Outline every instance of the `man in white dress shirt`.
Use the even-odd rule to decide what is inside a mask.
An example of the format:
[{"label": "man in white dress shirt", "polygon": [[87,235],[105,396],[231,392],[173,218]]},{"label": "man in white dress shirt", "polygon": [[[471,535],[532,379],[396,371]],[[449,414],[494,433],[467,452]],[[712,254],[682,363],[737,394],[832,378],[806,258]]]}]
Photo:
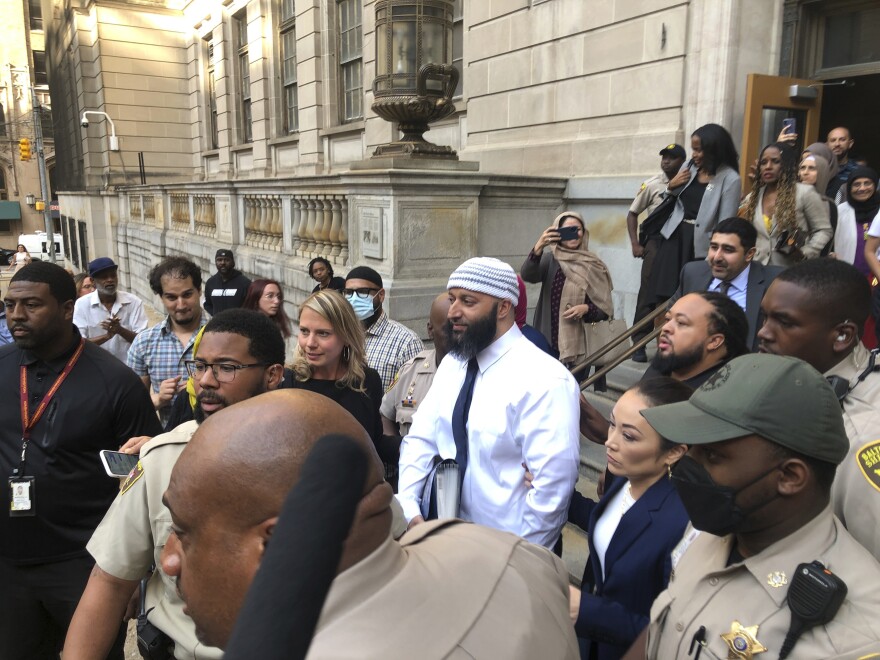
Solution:
[{"label": "man in white dress shirt", "polygon": [[128,351],[137,334],[146,329],[148,322],[141,300],[136,296],[118,289],[118,266],[108,257],[100,257],[89,263],[88,270],[90,276],[95,283],[96,290],[89,294],[78,299],[75,304],[73,320],[83,337],[108,351],[122,362],[126,364]]},{"label": "man in white dress shirt", "polygon": [[[446,326],[450,353],[440,364],[432,387],[415,415],[408,435],[402,440],[398,497],[410,526],[423,522],[421,496],[435,457],[455,458],[464,469],[461,497],[461,518],[517,534],[529,541],[550,548],[557,544],[577,477],[579,457],[579,391],[576,381],[565,368],[526,339],[515,324],[514,309],[518,299],[518,282],[511,266],[493,258],[474,258],[464,263],[450,276],[447,287],[451,303]],[[464,464],[455,440],[456,420],[464,389],[468,387],[467,378],[473,383],[471,404],[464,406]],[[531,490],[526,488],[523,478],[523,464],[534,474]]]}]

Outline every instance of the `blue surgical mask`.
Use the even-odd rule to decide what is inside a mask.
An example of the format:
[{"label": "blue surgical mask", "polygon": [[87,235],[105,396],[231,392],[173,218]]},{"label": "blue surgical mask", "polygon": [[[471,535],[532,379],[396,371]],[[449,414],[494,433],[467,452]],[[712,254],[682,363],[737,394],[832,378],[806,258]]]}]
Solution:
[{"label": "blue surgical mask", "polygon": [[350,294],[345,296],[346,300],[350,303],[355,313],[359,320],[363,321],[371,317],[375,312],[373,305],[373,299],[375,295],[363,299],[355,294]]}]

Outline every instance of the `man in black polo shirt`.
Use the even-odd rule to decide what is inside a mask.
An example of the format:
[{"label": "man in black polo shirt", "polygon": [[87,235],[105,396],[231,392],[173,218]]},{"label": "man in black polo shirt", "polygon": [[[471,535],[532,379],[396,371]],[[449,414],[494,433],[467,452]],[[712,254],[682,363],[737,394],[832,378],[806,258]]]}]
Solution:
[{"label": "man in black polo shirt", "polygon": [[[118,482],[105,474],[98,454],[101,449],[115,450],[130,437],[162,433],[147,390],[129,368],[101,348],[83,340],[72,322],[76,291],[71,277],[57,265],[36,261],[18,271],[12,278],[5,300],[8,327],[16,344],[0,348],[0,468],[4,481],[0,515],[0,655],[3,660],[57,659],[70,620],[94,563],[84,547],[118,491]],[[108,658],[122,658],[123,633]]]}]

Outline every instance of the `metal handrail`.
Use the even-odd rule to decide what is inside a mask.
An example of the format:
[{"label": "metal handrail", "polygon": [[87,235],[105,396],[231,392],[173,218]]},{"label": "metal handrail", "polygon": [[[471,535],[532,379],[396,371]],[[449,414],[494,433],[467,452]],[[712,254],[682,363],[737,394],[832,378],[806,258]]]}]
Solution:
[{"label": "metal handrail", "polygon": [[[599,359],[631,337],[637,332],[650,324],[659,316],[667,312],[670,301],[666,301],[636,323],[626,331],[595,352],[588,356],[570,369],[572,375],[576,375],[585,369],[591,366]],[[659,330],[651,332],[649,340],[639,342],[620,357],[602,369],[603,375],[620,364],[639,348],[643,347],[659,334]],[[595,379],[594,375],[588,380],[591,384]]]},{"label": "metal handrail", "polygon": [[581,383],[580,386],[581,391],[585,391],[596,381],[628,359],[638,350],[644,347],[661,334],[662,326],[652,330],[649,334],[629,348],[615,360],[601,368],[595,373]]}]

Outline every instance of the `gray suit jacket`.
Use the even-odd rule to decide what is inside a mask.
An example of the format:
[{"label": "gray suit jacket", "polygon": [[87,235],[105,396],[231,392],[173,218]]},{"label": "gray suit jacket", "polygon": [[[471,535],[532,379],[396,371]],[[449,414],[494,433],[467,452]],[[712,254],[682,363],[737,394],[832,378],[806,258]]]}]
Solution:
[{"label": "gray suit jacket", "polygon": [[[760,310],[760,303],[767,289],[778,274],[784,269],[778,266],[765,266],[752,260],[747,283],[745,312],[749,326],[749,335],[747,343],[754,351],[757,347],[757,341],[756,334],[763,320]],[[682,270],[679,282],[679,287],[672,298],[672,303],[686,294],[699,291],[706,291],[714,279],[709,264],[705,261],[696,261],[686,264]]]},{"label": "gray suit jacket", "polygon": [[[739,207],[741,191],[741,180],[739,174],[730,167],[721,166],[705,191],[694,225],[694,248],[697,259],[707,257],[711,236],[718,222],[724,219],[736,216]],[[674,209],[661,230],[663,237],[668,239],[684,219],[684,205],[678,200]],[[688,183],[675,190],[674,194],[678,195],[692,183],[697,174],[697,167],[691,166],[691,179]]]}]

